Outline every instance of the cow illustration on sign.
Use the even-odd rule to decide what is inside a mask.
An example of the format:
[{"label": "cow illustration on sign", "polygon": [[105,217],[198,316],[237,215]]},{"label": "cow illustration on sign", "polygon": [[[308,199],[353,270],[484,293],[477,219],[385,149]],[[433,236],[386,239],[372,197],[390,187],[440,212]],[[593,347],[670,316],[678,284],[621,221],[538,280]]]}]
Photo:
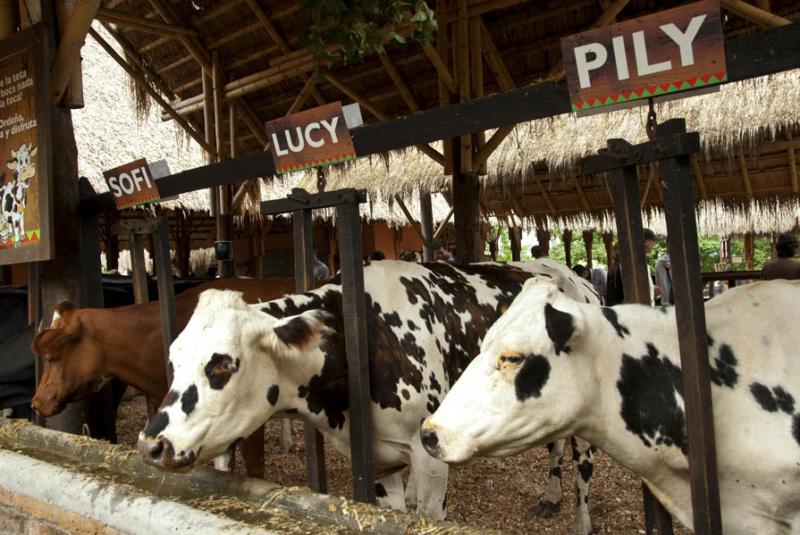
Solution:
[{"label": "cow illustration on sign", "polygon": [[4,242],[8,241],[13,234],[14,247],[18,246],[26,237],[24,219],[24,213],[27,201],[27,190],[30,186],[36,173],[36,169],[33,159],[37,153],[37,147],[23,143],[18,149],[10,151],[12,158],[7,161],[7,166],[11,173],[5,176],[3,184],[0,188],[0,214],[3,218],[0,222],[0,238]]}]

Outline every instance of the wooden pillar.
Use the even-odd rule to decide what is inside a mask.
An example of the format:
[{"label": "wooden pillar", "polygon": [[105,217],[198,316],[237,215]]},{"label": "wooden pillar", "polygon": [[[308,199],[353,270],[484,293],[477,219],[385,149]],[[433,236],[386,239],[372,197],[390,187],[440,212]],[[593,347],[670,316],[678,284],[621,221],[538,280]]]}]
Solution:
[{"label": "wooden pillar", "polygon": [[423,262],[433,262],[433,219],[431,193],[427,191],[420,190],[420,213],[421,231],[423,239]]},{"label": "wooden pillar", "polygon": [[593,231],[589,230],[582,232],[582,236],[587,260],[586,261],[586,267],[591,270],[593,266],[593,253],[592,249],[594,236]]},{"label": "wooden pillar", "polygon": [[[84,108],[82,77],[82,69],[81,62],[79,59],[75,64],[70,75],[69,82],[61,100],[60,106],[73,109]],[[75,7],[76,0],[58,0],[53,3],[55,3],[59,29],[59,33],[63,35],[70,17]]]},{"label": "wooden pillar", "polygon": [[0,0],[0,39],[10,36],[15,31],[16,25],[16,17],[15,0]]},{"label": "wooden pillar", "polygon": [[[708,345],[695,213],[692,190],[692,179],[689,155],[684,155],[662,161],[660,166],[662,179],[665,185],[665,216],[667,227],[667,242],[672,263],[672,279],[681,358],[683,392],[688,440],[689,462],[694,532],[701,535],[722,533],[721,513],[717,469],[713,411],[712,406]],[[657,138],[686,132],[685,120],[669,120],[656,128]]]},{"label": "wooden pillar", "polygon": [[613,267],[614,263],[613,246],[613,233],[607,232],[602,234],[602,238],[604,246],[606,253],[606,263],[609,270]]},{"label": "wooden pillar", "polygon": [[744,236],[744,247],[745,269],[750,270],[754,270],[755,237],[753,232],[747,232]]},{"label": "wooden pillar", "polygon": [[536,228],[536,233],[538,245],[544,249],[546,256],[549,256],[550,243],[551,235],[550,231],[539,227]]},{"label": "wooden pillar", "polygon": [[571,251],[572,235],[572,230],[566,228],[563,232],[563,243],[565,254],[565,262],[567,267],[571,268],[573,264],[572,263]]},{"label": "wooden pillar", "polygon": [[512,225],[508,227],[510,246],[511,247],[512,259],[514,261],[521,261],[521,246],[522,230],[520,226]]}]

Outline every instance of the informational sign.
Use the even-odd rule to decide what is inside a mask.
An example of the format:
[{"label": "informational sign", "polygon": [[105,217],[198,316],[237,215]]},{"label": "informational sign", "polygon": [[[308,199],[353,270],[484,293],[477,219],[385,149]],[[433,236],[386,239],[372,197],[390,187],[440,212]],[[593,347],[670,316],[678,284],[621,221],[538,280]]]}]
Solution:
[{"label": "informational sign", "polygon": [[573,111],[585,111],[600,107],[624,103],[635,100],[695,89],[724,82],[727,78],[722,28],[718,0],[704,0],[636,19],[566,37],[561,40],[564,63]]},{"label": "informational sign", "polygon": [[17,33],[0,42],[0,265],[47,260],[52,258],[52,212],[50,202],[50,106],[47,93],[50,86],[46,60],[46,34],[40,24],[28,30]]},{"label": "informational sign", "polygon": [[265,126],[270,142],[270,147],[278,174],[320,167],[355,159],[355,152],[343,110],[340,102],[336,102],[267,122]]},{"label": "informational sign", "polygon": [[124,165],[102,172],[113,196],[117,209],[120,210],[158,201],[161,199],[155,180],[146,160],[142,158]]}]

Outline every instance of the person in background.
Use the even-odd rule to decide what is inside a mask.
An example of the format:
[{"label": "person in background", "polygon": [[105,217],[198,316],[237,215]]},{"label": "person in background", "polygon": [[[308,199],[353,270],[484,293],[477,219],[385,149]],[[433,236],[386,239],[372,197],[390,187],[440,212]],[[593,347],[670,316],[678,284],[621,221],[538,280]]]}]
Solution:
[{"label": "person in background", "polygon": [[422,257],[420,252],[411,250],[405,250],[400,253],[399,258],[401,261],[414,262],[418,263],[422,261]]},{"label": "person in background", "polygon": [[437,239],[433,243],[433,257],[434,261],[442,261],[451,263],[454,262],[454,257],[452,253],[447,249],[442,241]]},{"label": "person in background", "polygon": [[368,260],[370,261],[368,262],[385,260],[386,257],[384,253],[380,250],[375,250],[369,255]]},{"label": "person in background", "polygon": [[590,282],[591,282],[591,275],[590,271],[586,267],[581,264],[575,264],[572,269],[578,276]]},{"label": "person in background", "polygon": [[327,265],[318,259],[316,250],[314,250],[312,254],[313,274],[314,280],[325,280],[330,278],[330,271]]},{"label": "person in background", "polygon": [[601,298],[602,303],[605,304],[606,293],[607,271],[601,267],[591,269],[591,280],[594,286]]},{"label": "person in background", "polygon": [[771,259],[765,264],[761,274],[761,280],[786,279],[791,280],[800,279],[800,262],[794,261],[794,257],[798,246],[798,242],[795,236],[791,233],[786,233],[779,236],[776,244],[777,258]]},{"label": "person in background", "polygon": [[[606,287],[606,306],[613,306],[624,302],[624,293],[619,258],[619,253],[618,244],[613,247],[613,267],[608,271]],[[655,244],[657,238],[654,232],[647,228],[643,228],[643,246],[645,255],[651,252]],[[653,290],[655,289],[651,287],[651,305],[653,301]],[[648,267],[648,275],[649,273],[649,265]],[[650,283],[652,287],[652,281]]]},{"label": "person in background", "polygon": [[535,259],[541,258],[545,257],[545,258],[549,256],[547,250],[543,246],[539,245],[534,245],[531,249],[531,256]]},{"label": "person in background", "polygon": [[656,283],[660,291],[661,301],[661,305],[674,304],[674,296],[672,292],[671,263],[669,253],[665,252],[657,261],[655,265],[655,271]]}]

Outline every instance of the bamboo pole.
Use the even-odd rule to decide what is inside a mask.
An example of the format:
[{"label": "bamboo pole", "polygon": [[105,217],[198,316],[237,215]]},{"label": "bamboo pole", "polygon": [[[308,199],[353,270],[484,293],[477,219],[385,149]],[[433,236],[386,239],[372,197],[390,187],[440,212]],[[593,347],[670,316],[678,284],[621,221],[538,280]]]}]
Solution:
[{"label": "bamboo pole", "polygon": [[80,58],[80,50],[91,27],[91,23],[100,4],[100,0],[76,0],[75,6],[63,32],[55,56],[51,73],[51,105],[58,105],[64,96],[67,87],[72,77]]},{"label": "bamboo pole", "polygon": [[110,44],[105,41],[95,30],[89,28],[89,33],[112,58],[136,81],[141,84],[147,92],[180,126],[184,128],[199,145],[208,152],[215,152],[214,150],[187,121],[170,106],[159,93],[148,84],[145,81],[113,48]]},{"label": "bamboo pole", "polygon": [[196,30],[182,26],[163,22],[111,9],[101,7],[97,10],[96,17],[99,20],[113,23],[161,36],[165,33],[173,34],[198,35]]},{"label": "bamboo pole", "polygon": [[403,79],[401,75],[384,50],[382,54],[379,54],[379,58],[388,74],[397,88],[401,96],[410,110],[414,112],[420,111],[420,108],[410,90]]},{"label": "bamboo pole", "polygon": [[442,59],[443,55],[430,45],[426,45],[422,47],[425,54],[437,72],[441,81],[451,94],[456,94],[457,88],[453,75],[452,75]]},{"label": "bamboo pole", "polygon": [[792,23],[789,19],[771,13],[741,0],[721,0],[720,5],[729,11],[737,15],[750,21],[765,27],[770,28],[778,27],[788,25]]}]

